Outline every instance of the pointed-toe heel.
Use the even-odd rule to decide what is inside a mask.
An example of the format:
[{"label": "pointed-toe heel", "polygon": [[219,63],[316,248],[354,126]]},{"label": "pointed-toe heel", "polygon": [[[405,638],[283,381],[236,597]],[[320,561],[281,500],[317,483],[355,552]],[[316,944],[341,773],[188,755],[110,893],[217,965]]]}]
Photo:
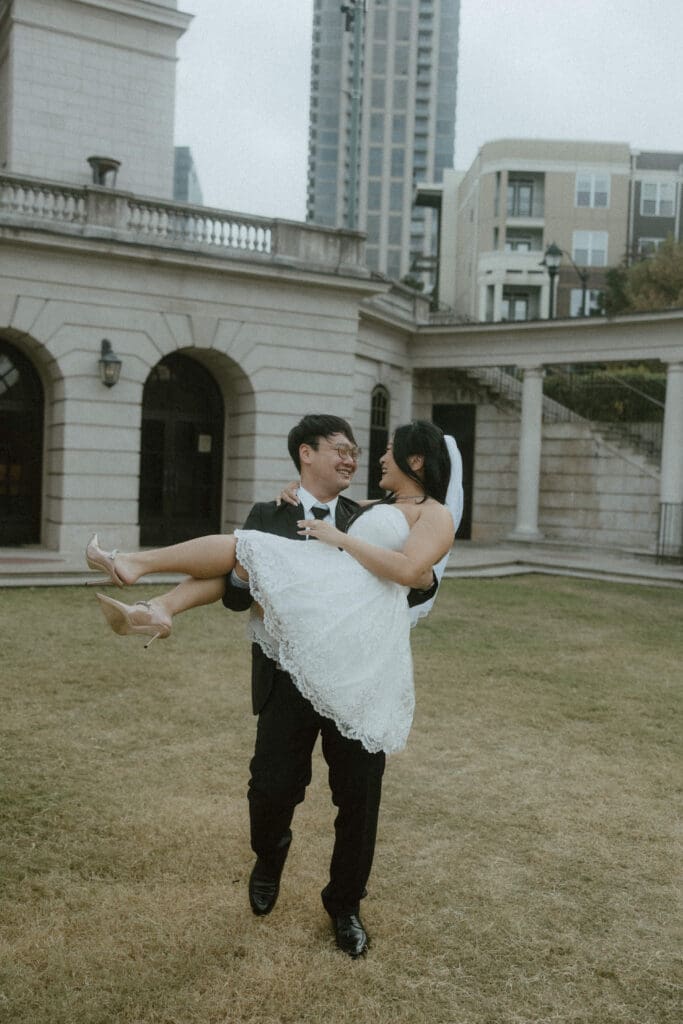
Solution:
[{"label": "pointed-toe heel", "polygon": [[121,602],[101,594],[97,595],[102,613],[114,632],[120,635],[142,635],[151,637],[144,645],[146,650],[156,638],[164,639],[171,635],[172,628],[172,619],[165,612],[152,602],[144,601],[137,602],[133,605],[127,605]]},{"label": "pointed-toe heel", "polygon": [[106,578],[90,581],[85,585],[98,585],[111,583],[121,588],[126,584],[116,572],[115,560],[118,553],[117,549],[107,552],[100,547],[97,532],[91,538],[86,548],[85,554],[87,564],[90,569],[105,572]]}]

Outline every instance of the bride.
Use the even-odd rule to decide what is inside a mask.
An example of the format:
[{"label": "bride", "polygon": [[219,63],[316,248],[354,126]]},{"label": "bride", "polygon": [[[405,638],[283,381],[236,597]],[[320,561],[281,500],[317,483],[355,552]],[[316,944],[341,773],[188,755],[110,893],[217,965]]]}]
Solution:
[{"label": "bride", "polygon": [[[170,636],[173,616],[194,607],[214,602],[223,596],[226,575],[233,570],[248,580],[251,593],[260,606],[264,628],[253,630],[253,638],[290,676],[319,713],[334,720],[342,734],[361,741],[367,750],[391,752],[404,747],[412,721],[414,700],[409,634],[412,616],[405,596],[411,587],[426,588],[432,580],[432,566],[440,577],[448,557],[461,513],[460,457],[454,441],[429,422],[418,421],[398,427],[381,460],[380,486],[389,493],[381,502],[366,502],[345,532],[318,518],[299,521],[299,536],[322,543],[306,543],[254,530],[236,530],[234,535],[209,535],[164,548],[126,553],[103,551],[95,534],[85,550],[89,567],[107,572],[108,582],[128,586],[149,573],[184,572],[191,577],[162,596],[130,606],[98,593],[98,599],[106,619],[117,634],[144,634],[154,639]],[[432,602],[412,610],[424,615]],[[334,651],[347,651],[345,658],[335,658]]]}]

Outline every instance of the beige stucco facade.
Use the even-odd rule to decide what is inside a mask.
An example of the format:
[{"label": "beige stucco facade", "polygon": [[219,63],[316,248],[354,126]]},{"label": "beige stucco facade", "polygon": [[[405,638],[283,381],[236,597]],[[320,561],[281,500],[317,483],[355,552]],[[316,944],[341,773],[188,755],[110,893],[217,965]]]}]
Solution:
[{"label": "beige stucco facade", "polygon": [[547,318],[550,313],[550,277],[541,262],[546,247],[554,242],[566,255],[561,266],[553,310],[558,317],[573,313],[571,292],[583,288],[570,258],[587,271],[587,292],[603,287],[605,268],[620,263],[626,254],[629,219],[629,192],[631,176],[631,153],[628,144],[516,139],[486,143],[464,176],[445,177],[442,196],[441,264],[439,298],[463,317],[477,321],[490,321]]}]

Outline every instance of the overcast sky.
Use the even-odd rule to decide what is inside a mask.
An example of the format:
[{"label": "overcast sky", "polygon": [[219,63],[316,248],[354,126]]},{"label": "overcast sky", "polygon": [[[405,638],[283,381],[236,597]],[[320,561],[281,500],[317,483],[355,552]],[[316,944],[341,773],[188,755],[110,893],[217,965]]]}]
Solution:
[{"label": "overcast sky", "polygon": [[[683,0],[461,0],[455,166],[466,170],[484,141],[508,137],[586,139],[627,142],[636,148],[683,151]],[[305,218],[305,204],[312,0],[179,0],[178,8],[196,16],[179,45],[177,92],[176,143],[191,146],[206,204],[234,211],[297,219]]]}]

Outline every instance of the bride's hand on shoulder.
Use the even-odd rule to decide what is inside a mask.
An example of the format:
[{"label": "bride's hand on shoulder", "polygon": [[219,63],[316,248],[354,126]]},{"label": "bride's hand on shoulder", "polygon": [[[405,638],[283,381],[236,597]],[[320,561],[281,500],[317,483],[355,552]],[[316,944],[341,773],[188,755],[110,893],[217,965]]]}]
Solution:
[{"label": "bride's hand on shoulder", "polygon": [[284,503],[295,507],[299,505],[298,493],[298,489],[300,485],[300,481],[292,481],[285,486],[285,487],[276,498],[275,501],[277,507]]},{"label": "bride's hand on shoulder", "polygon": [[314,539],[333,546],[340,547],[340,542],[346,535],[330,523],[325,521],[312,518],[314,519],[304,519],[297,522],[298,531],[299,535]]}]

